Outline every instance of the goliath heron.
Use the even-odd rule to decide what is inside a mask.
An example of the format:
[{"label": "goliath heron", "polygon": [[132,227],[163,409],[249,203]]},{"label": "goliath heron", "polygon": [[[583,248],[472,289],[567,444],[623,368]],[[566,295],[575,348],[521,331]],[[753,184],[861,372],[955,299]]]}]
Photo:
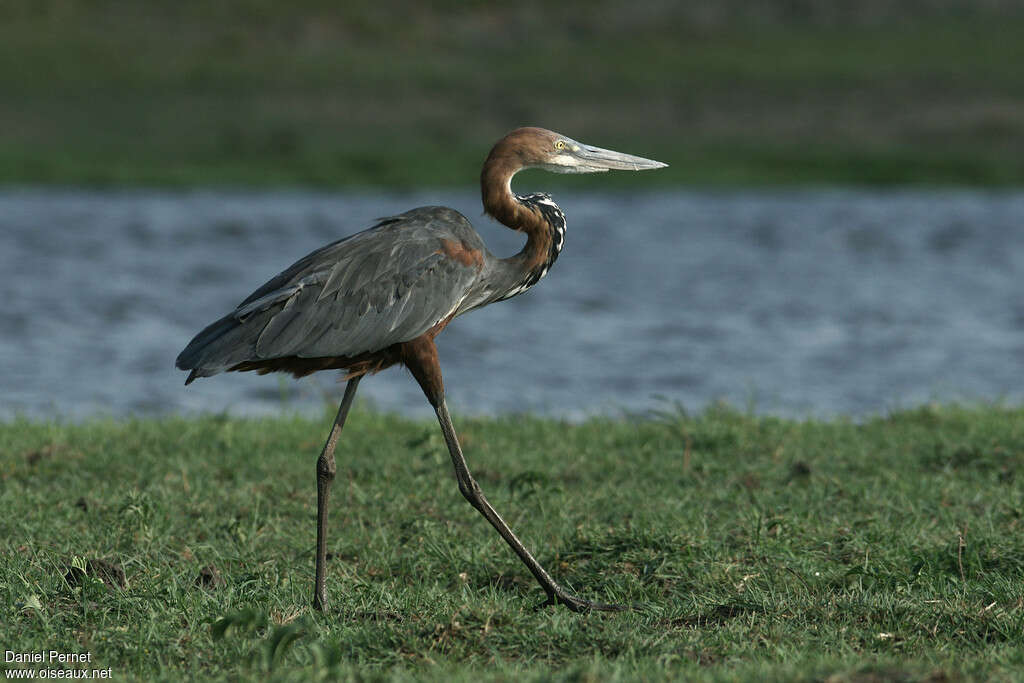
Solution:
[{"label": "goliath heron", "polygon": [[484,211],[508,227],[526,234],[526,244],[519,253],[506,259],[493,256],[463,214],[446,207],[423,207],[381,220],[371,228],[325,246],[309,254],[253,292],[235,310],[202,330],[177,357],[176,367],[190,371],[186,383],[224,371],[289,372],[298,378],[323,369],[344,369],[347,383],[334,424],[317,462],[317,535],[313,605],[318,611],[327,608],[325,581],[328,500],[336,469],[334,451],[361,378],[398,363],[409,369],[434,409],[451,457],[461,494],[486,518],[530,570],[548,596],[544,604],[562,604],[574,611],[620,608],[583,600],[556,583],[493,508],[470,473],[446,406],[442,376],[434,339],[455,316],[526,291],[544,277],[561,252],[566,225],[564,215],[548,194],[516,195],[510,189],[511,178],[520,170],[533,167],[560,173],[592,173],[613,169],[639,171],[667,166],[660,162],[586,145],[545,129],[528,127],[514,130],[496,143],[482,168],[481,186]]}]

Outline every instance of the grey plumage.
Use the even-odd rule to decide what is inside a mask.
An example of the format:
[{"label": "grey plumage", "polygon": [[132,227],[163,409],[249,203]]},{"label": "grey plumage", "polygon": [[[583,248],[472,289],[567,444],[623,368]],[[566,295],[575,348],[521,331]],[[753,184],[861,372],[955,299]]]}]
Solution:
[{"label": "grey plumage", "polygon": [[[458,212],[444,207],[422,207],[381,221],[369,229],[320,248],[300,260],[253,292],[233,311],[200,332],[176,359],[177,368],[192,370],[189,379],[213,375],[245,362],[287,357],[310,358],[360,355],[416,338],[453,313],[461,313],[459,305],[470,298],[474,284],[484,284],[484,264],[494,260],[466,218]],[[467,263],[445,256],[445,242],[464,246],[487,256],[479,264]]]}]

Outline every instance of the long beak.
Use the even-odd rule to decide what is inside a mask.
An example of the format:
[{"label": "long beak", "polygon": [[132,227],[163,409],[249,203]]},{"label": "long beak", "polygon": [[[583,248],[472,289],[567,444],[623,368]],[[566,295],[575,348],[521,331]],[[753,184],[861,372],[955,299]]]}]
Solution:
[{"label": "long beak", "polygon": [[572,171],[579,173],[600,172],[611,170],[623,170],[636,171],[665,168],[668,164],[653,160],[601,148],[580,144],[578,149],[573,149],[573,156],[576,163]]}]

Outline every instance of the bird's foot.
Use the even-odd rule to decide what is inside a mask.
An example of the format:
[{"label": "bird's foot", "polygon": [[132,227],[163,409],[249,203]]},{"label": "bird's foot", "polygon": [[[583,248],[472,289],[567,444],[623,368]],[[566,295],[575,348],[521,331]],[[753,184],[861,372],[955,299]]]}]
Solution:
[{"label": "bird's foot", "polygon": [[562,588],[554,592],[549,593],[547,599],[536,608],[541,609],[550,606],[563,605],[573,612],[580,613],[584,613],[592,611],[606,611],[611,612],[628,610],[631,607],[624,605],[594,602],[580,598],[569,593]]}]

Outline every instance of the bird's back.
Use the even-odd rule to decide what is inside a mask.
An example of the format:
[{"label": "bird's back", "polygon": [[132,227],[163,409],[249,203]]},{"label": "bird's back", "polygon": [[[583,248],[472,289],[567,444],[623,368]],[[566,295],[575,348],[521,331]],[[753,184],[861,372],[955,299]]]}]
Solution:
[{"label": "bird's back", "polygon": [[[424,207],[381,220],[375,226],[310,253],[254,291],[233,311],[201,331],[177,357],[176,367],[192,371],[187,381],[233,369],[286,369],[300,375],[296,368],[320,369],[314,359],[332,359],[336,362],[321,367],[343,367],[346,359],[357,359],[420,336],[455,313],[480,274],[489,253],[465,216],[447,207]],[[284,359],[295,360],[292,368]]]}]

